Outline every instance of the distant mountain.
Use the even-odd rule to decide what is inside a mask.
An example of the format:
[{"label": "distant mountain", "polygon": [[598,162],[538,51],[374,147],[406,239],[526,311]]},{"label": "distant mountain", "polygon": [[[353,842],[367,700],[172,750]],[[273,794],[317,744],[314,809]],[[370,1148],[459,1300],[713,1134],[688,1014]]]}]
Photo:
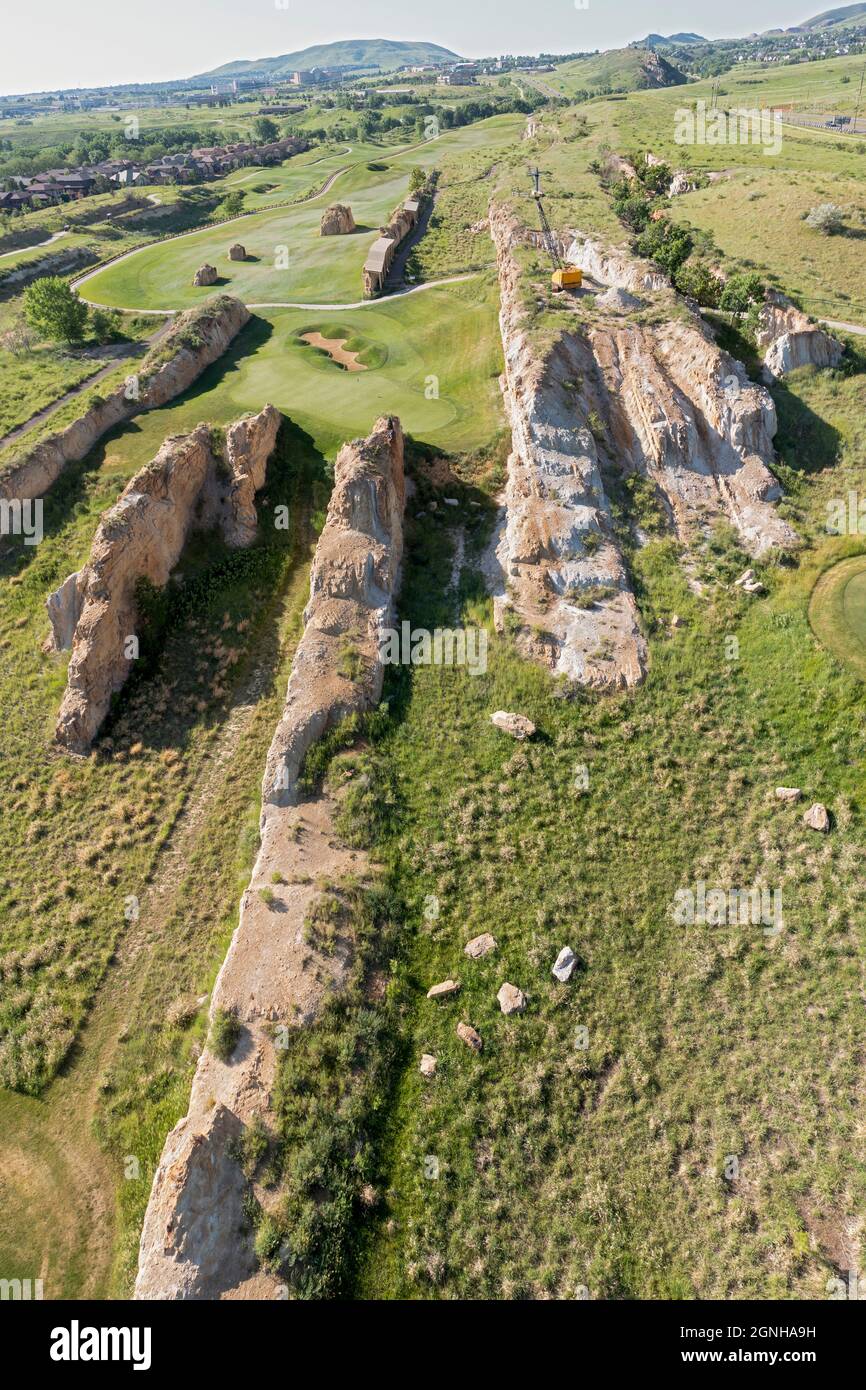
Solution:
[{"label": "distant mountain", "polygon": [[235,61],[196,76],[208,80],[241,77],[285,78],[295,71],[316,68],[377,68],[383,71],[390,71],[407,64],[449,63],[459,59],[459,55],[434,43],[394,41],[385,39],[361,39],[315,45],[302,50],[274,57]]},{"label": "distant mountain", "polygon": [[648,46],[655,47],[662,44],[670,44],[674,43],[684,45],[708,43],[706,38],[698,34],[689,32],[680,32],[666,36],[654,33],[649,34],[645,39],[636,42],[635,46]]}]

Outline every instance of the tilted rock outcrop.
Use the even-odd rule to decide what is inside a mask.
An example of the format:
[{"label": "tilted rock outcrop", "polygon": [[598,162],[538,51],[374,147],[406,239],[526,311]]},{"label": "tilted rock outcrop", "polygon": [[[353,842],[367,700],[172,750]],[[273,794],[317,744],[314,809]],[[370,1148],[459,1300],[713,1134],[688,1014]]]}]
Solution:
[{"label": "tilted rock outcrop", "polygon": [[[500,626],[509,607],[519,616],[521,647],[571,679],[602,688],[637,682],[645,672],[646,651],[637,608],[613,525],[606,481],[636,475],[651,481],[660,511],[683,542],[693,541],[720,519],[737,528],[744,546],[757,556],[771,545],[793,546],[798,538],[770,504],[781,492],[769,466],[776,424],[774,404],[764,388],[750,384],[743,367],[718,348],[697,316],[681,322],[681,312],[660,326],[647,326],[604,311],[600,295],[589,327],[581,318],[550,347],[536,343],[521,293],[521,272],[515,250],[526,235],[507,210],[493,207],[490,220],[498,261],[501,295],[500,323],[505,361],[503,392],[513,440],[506,487],[504,525],[497,549],[499,570],[495,609]],[[626,255],[577,236],[574,244],[591,248],[583,260],[603,284],[648,292],[665,287],[639,262],[631,266]]]},{"label": "tilted rock outcrop", "polygon": [[842,343],[818,327],[785,296],[777,291],[769,291],[760,312],[757,335],[758,346],[764,351],[764,379],[771,382],[804,365],[814,365],[819,368],[836,367],[844,351]]},{"label": "tilted rock outcrop", "polygon": [[80,572],[69,576],[47,602],[56,649],[73,647],[55,733],[58,743],[71,752],[85,753],[106,715],[113,694],[123,686],[130,672],[138,619],[135,589],[143,578],[159,589],[165,586],[192,529],[220,525],[229,544],[248,544],[255,535],[254,492],[263,483],[268,459],[273,450],[282,416],[270,405],[258,415],[234,424],[226,434],[226,461],[216,459],[211,428],[203,423],[188,435],[168,438],[153,461],[131,478],[116,504],[105,514],[97,530],[88,562]]},{"label": "tilted rock outcrop", "polygon": [[[403,439],[398,420],[382,418],[368,439],[344,446],[337,458],[333,493],[313,563],[304,632],[294,657],[284,710],[268,754],[264,779],[260,850],[249,886],[241,901],[239,922],[213,992],[210,1009],[232,1011],[240,1024],[240,1039],[226,1062],[207,1049],[197,1063],[188,1113],[169,1134],[155,1175],[142,1233],[135,1293],[137,1299],[279,1298],[280,1280],[257,1267],[250,1234],[244,1232],[241,1169],[226,1147],[255,1116],[266,1121],[276,1070],[278,1028],[303,1026],[314,1019],[326,994],[342,985],[351,954],[351,941],[340,939],[327,954],[305,939],[304,920],[317,892],[310,873],[335,881],[350,872],[357,878],[361,856],[338,842],[327,795],[301,798],[297,777],[305,753],[326,729],[349,713],[370,708],[380,697],[383,675],[379,638],[390,624],[401,559],[404,498]],[[255,1192],[266,1205],[268,1192]]]},{"label": "tilted rock outcrop", "polygon": [[320,226],[320,236],[349,234],[355,230],[356,226],[351,207],[338,203],[328,207],[322,215]]},{"label": "tilted rock outcrop", "polygon": [[144,358],[137,373],[66,428],[19,456],[13,457],[0,475],[0,498],[36,498],[44,495],[69,463],[83,460],[103,434],[141,412],[160,407],[188,388],[206,368],[217,360],[252,316],[243,302],[224,294],[195,309],[179,315],[157,345]]}]

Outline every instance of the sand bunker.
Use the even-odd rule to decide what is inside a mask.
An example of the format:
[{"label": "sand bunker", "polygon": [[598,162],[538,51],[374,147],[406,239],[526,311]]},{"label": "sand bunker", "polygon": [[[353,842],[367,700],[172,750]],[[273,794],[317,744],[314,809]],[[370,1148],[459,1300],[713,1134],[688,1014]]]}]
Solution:
[{"label": "sand bunker", "polygon": [[320,332],[310,332],[302,335],[302,339],[312,345],[325,351],[332,359],[350,371],[362,371],[367,370],[366,366],[358,361],[359,353],[346,351],[343,345],[349,340],[345,338],[326,339]]}]

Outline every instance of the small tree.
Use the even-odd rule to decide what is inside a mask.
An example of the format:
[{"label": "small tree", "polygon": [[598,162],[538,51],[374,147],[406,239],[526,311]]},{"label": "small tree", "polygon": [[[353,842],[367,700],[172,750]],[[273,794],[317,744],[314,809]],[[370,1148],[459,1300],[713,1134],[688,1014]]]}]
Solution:
[{"label": "small tree", "polygon": [[265,116],[259,116],[253,123],[252,129],[255,140],[263,144],[271,143],[277,140],[279,135],[279,128],[274,120]]},{"label": "small tree", "polygon": [[34,344],[33,334],[23,320],[18,320],[0,336],[0,347],[17,358],[33,352]]},{"label": "small tree", "polygon": [[415,194],[419,192],[426,182],[426,175],[423,169],[417,166],[411,169],[409,180],[409,187],[410,193]]},{"label": "small tree", "polygon": [[823,203],[811,209],[805,219],[807,225],[827,236],[839,234],[844,230],[844,214],[842,209],[834,203]]},{"label": "small tree", "polygon": [[226,195],[219,206],[218,212],[221,216],[228,217],[238,216],[243,211],[245,195],[243,190],[234,190]]},{"label": "small tree", "polygon": [[749,311],[752,306],[763,302],[765,295],[765,285],[756,273],[731,275],[725,284],[720,297],[719,304],[722,309],[732,313],[738,318]]},{"label": "small tree", "polygon": [[80,341],[84,334],[88,313],[87,306],[60,276],[46,276],[38,279],[26,288],[24,295],[24,311],[27,322],[36,332],[53,340],[71,343]]}]

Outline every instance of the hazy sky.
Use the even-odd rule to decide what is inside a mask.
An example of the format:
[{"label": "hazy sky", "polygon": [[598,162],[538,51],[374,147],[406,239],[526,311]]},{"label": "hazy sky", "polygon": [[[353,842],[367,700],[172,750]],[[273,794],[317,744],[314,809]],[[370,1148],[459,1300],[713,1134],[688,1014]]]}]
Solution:
[{"label": "hazy sky", "polygon": [[189,0],[45,0],[28,3],[1,0],[0,93],[187,77],[233,60],[277,55],[329,40],[364,37],[429,40],[471,57],[500,52],[560,52],[616,47],[652,32],[694,31],[709,37],[738,37],[750,32],[795,24],[828,7],[832,0],[726,0],[725,4],[701,0],[588,0],[588,8],[577,8],[574,0],[406,0],[401,6],[389,0]]}]

